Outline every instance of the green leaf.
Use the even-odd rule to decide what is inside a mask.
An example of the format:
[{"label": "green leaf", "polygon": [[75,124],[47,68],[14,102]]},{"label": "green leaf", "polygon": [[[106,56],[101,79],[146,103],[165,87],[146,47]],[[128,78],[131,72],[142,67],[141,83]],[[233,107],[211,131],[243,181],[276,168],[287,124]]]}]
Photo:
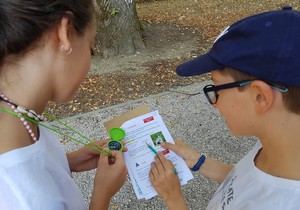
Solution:
[{"label": "green leaf", "polygon": [[120,11],[117,9],[112,9],[111,14],[111,15],[115,15],[119,13]]}]

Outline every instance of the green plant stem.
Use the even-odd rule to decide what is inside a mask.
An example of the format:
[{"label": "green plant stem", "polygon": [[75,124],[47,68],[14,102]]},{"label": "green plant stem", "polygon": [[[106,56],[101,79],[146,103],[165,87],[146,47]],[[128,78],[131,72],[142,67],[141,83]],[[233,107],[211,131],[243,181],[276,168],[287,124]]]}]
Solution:
[{"label": "green plant stem", "polygon": [[99,145],[94,141],[90,139],[74,129],[75,128],[70,127],[67,123],[65,123],[60,120],[56,118],[52,115],[46,112],[43,113],[51,119],[57,122],[62,125],[68,129],[72,131],[84,139],[85,139],[97,147],[101,150],[103,150],[109,153],[109,156],[111,156],[111,153],[105,150]]},{"label": "green plant stem", "polygon": [[[77,139],[59,131],[44,124],[30,118],[19,113],[16,113],[11,110],[1,107],[0,106],[0,110],[16,116],[25,118],[26,120],[38,125],[46,128],[58,134],[76,142],[81,144],[85,146],[109,157],[113,156],[112,155],[109,151],[104,149],[99,145],[95,142],[89,139],[66,124],[58,120],[52,116],[53,117],[52,119],[59,122],[61,124],[70,130],[74,132],[95,145],[97,145],[96,147],[92,146],[91,145]],[[49,116],[49,114],[46,115]]]}]

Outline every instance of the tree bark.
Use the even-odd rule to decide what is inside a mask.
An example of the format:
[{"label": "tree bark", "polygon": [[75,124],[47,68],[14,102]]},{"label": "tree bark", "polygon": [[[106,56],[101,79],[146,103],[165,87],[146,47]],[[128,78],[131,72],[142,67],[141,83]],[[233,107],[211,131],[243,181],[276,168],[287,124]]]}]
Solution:
[{"label": "tree bark", "polygon": [[145,47],[142,37],[142,26],[138,18],[136,8],[136,0],[95,0],[96,6],[97,31],[96,46],[96,53],[100,53],[102,57],[106,58],[120,54],[134,54],[137,50],[144,49]]}]

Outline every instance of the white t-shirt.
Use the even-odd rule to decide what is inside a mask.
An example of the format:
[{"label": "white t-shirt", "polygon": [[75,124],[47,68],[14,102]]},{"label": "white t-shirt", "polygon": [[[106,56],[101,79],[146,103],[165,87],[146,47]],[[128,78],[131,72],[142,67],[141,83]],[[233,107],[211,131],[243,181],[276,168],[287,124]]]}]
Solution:
[{"label": "white t-shirt", "polygon": [[268,210],[281,210],[285,209],[292,210],[300,210],[300,181],[290,180],[272,176],[263,172],[255,166],[254,161],[256,155],[261,148],[261,144],[259,142],[234,168],[228,175],[224,181],[218,189],[208,205],[207,209],[212,210],[218,209],[219,210]]},{"label": "white t-shirt", "polygon": [[29,146],[13,150],[0,155],[0,209],[3,210],[61,210],[86,210],[87,208],[82,194],[77,186],[72,179],[65,152],[59,141],[52,132],[42,127],[39,127],[40,133],[39,141]]}]

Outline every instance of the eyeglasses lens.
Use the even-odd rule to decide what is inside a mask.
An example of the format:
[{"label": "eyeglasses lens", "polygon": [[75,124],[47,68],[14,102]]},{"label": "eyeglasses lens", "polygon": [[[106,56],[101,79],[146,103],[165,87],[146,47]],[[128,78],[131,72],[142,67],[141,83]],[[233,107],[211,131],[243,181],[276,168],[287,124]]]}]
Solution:
[{"label": "eyeglasses lens", "polygon": [[217,99],[217,97],[215,93],[215,91],[209,91],[211,92],[207,92],[207,95],[209,99],[212,104],[216,103]]}]

